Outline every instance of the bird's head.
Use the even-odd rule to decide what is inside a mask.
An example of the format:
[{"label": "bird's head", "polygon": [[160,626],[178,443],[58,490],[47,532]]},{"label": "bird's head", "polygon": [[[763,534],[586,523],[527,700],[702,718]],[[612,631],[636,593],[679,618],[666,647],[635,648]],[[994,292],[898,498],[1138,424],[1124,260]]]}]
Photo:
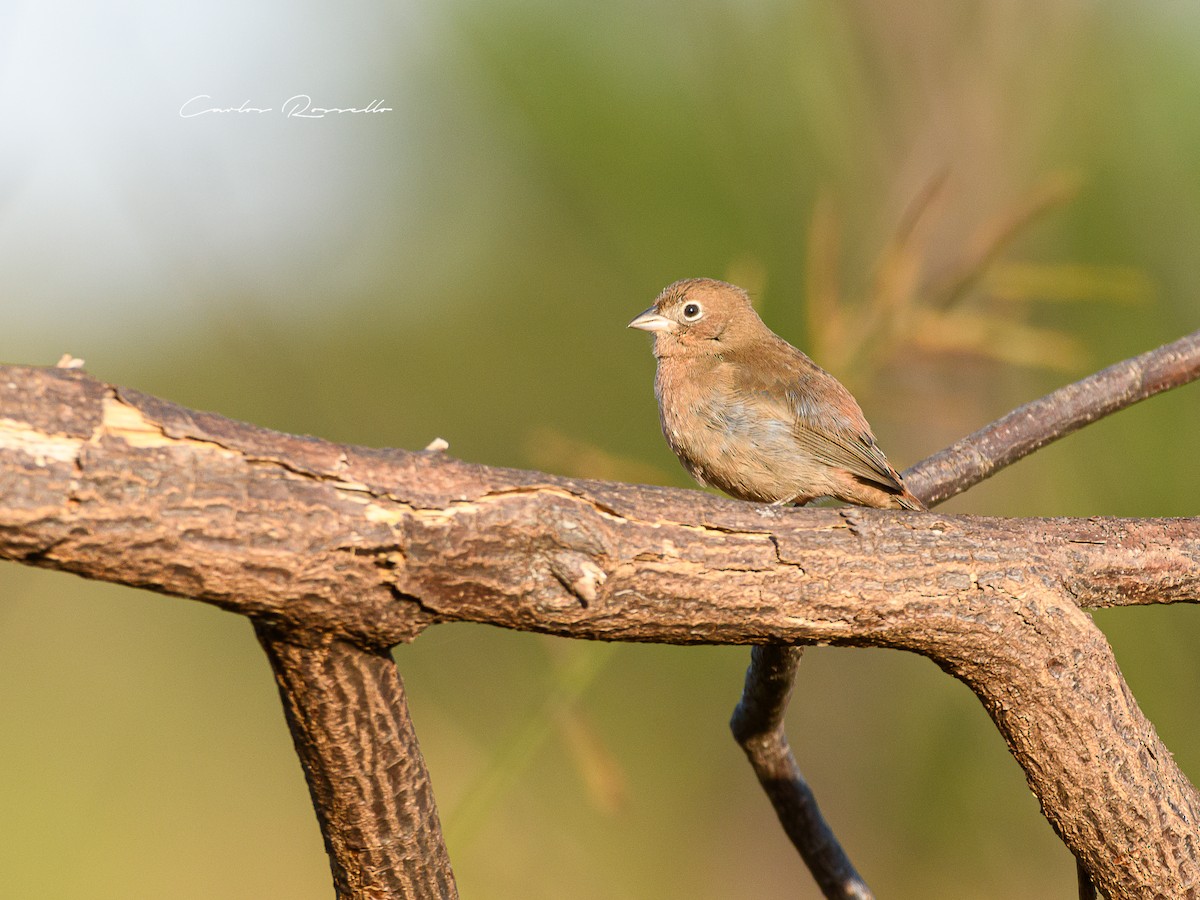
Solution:
[{"label": "bird's head", "polygon": [[679,280],[665,288],[650,307],[629,323],[629,327],[647,331],[655,335],[654,353],[659,358],[685,354],[719,354],[743,342],[762,337],[767,330],[755,311],[746,292],[735,285],[707,278]]}]

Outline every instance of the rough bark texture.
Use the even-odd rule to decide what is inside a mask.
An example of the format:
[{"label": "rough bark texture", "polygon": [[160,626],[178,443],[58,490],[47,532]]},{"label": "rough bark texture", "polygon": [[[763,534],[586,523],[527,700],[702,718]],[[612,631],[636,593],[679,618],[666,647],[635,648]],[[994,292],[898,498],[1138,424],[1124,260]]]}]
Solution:
[{"label": "rough bark texture", "polygon": [[894,647],[926,655],[976,692],[1023,768],[1046,816],[1108,897],[1186,897],[1200,886],[1200,800],[1134,702],[1103,636],[1081,606],[1200,601],[1200,520],[1039,519],[1011,520],[853,509],[796,510],[756,506],[690,492],[585,481],[465,464],[435,454],[373,451],[273,433],[100,384],[79,372],[0,368],[0,556],[199,599],[252,616],[277,628],[323,634],[362,647],[382,649],[438,621],[465,620],[580,637],[682,643],[816,642]]},{"label": "rough bark texture", "polygon": [[457,892],[442,838],[436,807],[396,666],[388,652],[371,652],[344,642],[321,637],[312,644],[297,642],[297,636],[260,625],[255,628],[274,670],[288,722],[323,831],[338,898],[456,898]]}]

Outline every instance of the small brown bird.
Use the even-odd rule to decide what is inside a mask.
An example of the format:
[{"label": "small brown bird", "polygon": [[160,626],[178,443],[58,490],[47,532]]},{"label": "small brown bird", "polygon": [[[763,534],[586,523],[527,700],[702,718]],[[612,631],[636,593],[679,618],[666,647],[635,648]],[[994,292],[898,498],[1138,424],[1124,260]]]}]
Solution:
[{"label": "small brown bird", "polygon": [[714,486],[739,499],[780,504],[803,504],[821,496],[877,508],[925,509],[922,503],[905,486],[878,446],[859,405],[846,388],[804,354],[770,331],[755,312],[745,291],[728,283],[703,278],[678,281],[664,289],[653,305],[628,325],[654,334],[657,363],[655,386],[664,437],[685,468],[701,484]]}]

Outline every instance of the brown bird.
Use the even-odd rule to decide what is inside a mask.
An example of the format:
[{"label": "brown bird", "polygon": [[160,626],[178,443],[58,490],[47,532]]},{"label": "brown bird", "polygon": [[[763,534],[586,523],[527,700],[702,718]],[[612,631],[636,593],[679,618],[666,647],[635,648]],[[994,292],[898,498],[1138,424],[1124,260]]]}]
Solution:
[{"label": "brown bird", "polygon": [[705,278],[681,280],[665,288],[653,304],[628,325],[653,333],[657,370],[655,386],[664,437],[685,468],[700,484],[714,486],[738,499],[780,504],[802,504],[821,497],[877,508],[924,509],[879,448],[857,401],[839,381],[766,327],[753,308],[745,290],[727,283]]}]

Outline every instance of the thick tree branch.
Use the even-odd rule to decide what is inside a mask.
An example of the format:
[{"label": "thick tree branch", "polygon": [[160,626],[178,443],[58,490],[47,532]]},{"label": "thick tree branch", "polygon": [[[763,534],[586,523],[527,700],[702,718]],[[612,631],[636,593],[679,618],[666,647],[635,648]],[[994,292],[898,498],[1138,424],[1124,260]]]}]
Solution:
[{"label": "thick tree branch", "polygon": [[323,831],[338,898],[457,898],[427,771],[408,712],[402,685],[390,652],[374,652],[323,636],[288,633],[257,623],[256,632],[274,670],[288,722]]},{"label": "thick tree branch", "polygon": [[373,451],[269,432],[98,383],[80,372],[0,368],[0,556],[204,600],[274,625],[377,649],[411,637],[435,621],[465,620],[580,637],[682,643],[830,643],[895,647],[926,655],[974,690],[1004,736],[1052,824],[1108,896],[1181,896],[1200,885],[1200,800],[1131,698],[1106,641],[1079,605],[1200,601],[1200,520],[1034,519],[1020,521],[852,509],[789,510],[746,504],[691,492],[582,481],[461,463],[432,454]]}]

